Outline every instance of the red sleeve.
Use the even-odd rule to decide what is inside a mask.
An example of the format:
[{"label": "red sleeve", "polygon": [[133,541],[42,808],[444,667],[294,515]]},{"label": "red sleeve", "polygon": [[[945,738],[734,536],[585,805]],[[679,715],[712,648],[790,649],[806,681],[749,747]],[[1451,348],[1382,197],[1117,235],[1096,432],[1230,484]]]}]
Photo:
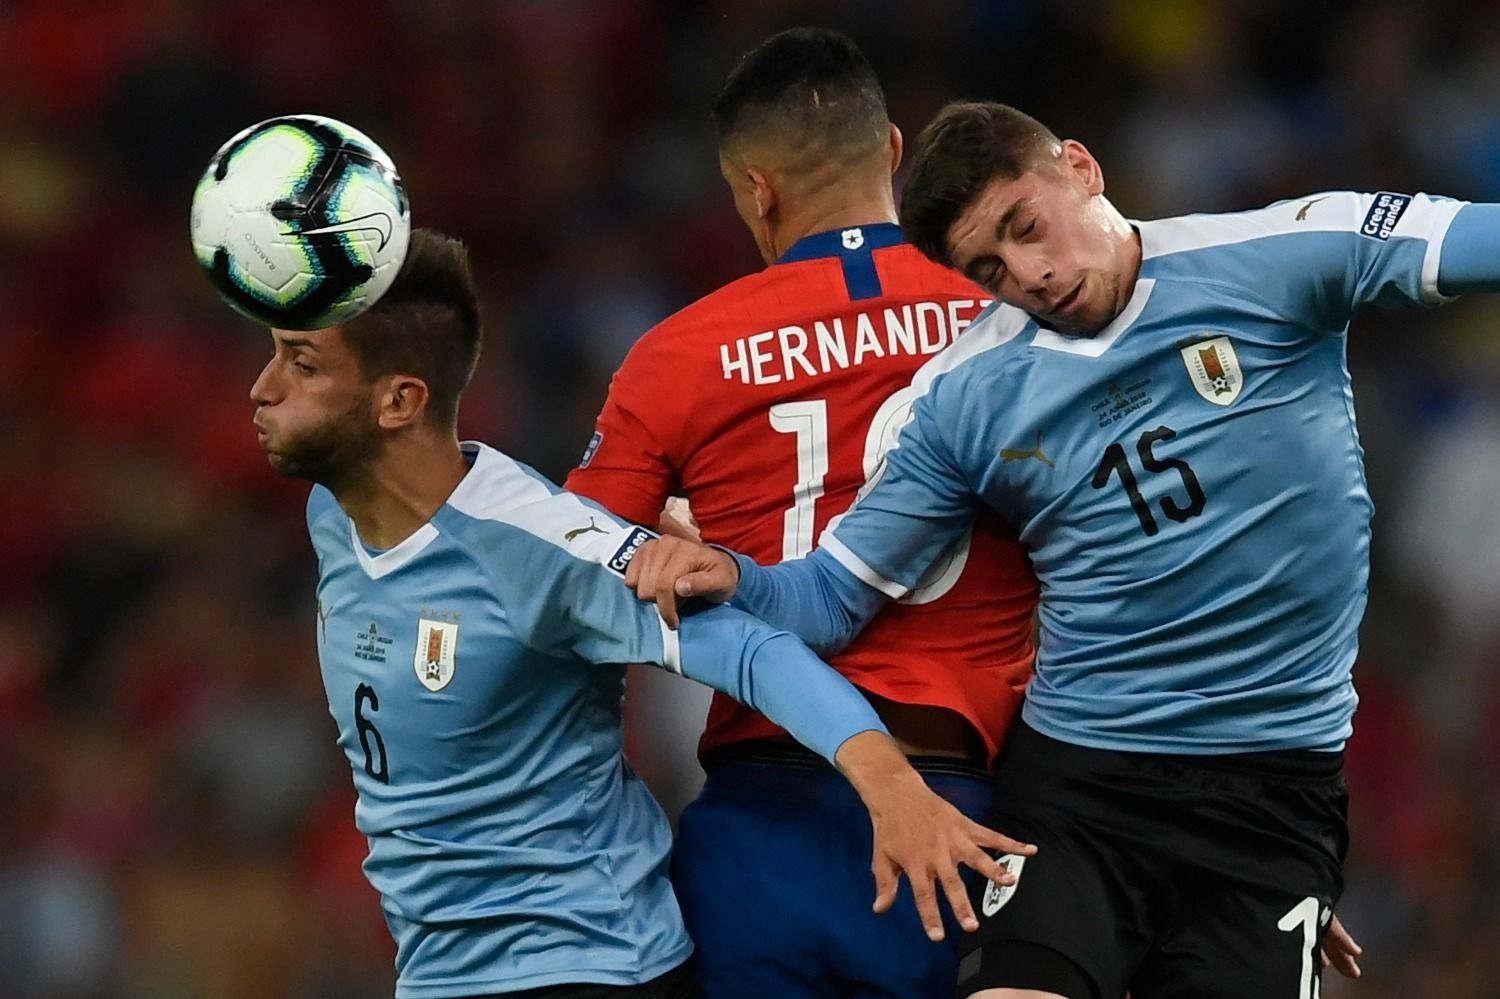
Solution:
[{"label": "red sleeve", "polygon": [[655,528],[666,501],[679,482],[676,468],[661,428],[671,426],[673,403],[680,394],[681,385],[674,391],[669,372],[652,361],[645,338],[633,349],[611,381],[608,397],[596,422],[594,434],[578,466],[568,475],[566,489],[599,503],[622,518]]}]

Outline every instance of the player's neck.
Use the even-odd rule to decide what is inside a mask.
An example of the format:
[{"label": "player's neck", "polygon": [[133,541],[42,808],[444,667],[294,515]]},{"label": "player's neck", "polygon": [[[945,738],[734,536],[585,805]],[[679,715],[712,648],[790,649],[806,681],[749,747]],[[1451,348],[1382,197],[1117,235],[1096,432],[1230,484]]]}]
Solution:
[{"label": "player's neck", "polygon": [[852,199],[842,195],[838,200],[825,203],[813,203],[800,211],[788,213],[774,230],[771,237],[775,260],[780,258],[798,241],[808,236],[823,232],[898,221],[892,193],[888,189]]},{"label": "player's neck", "polygon": [[469,470],[455,437],[424,434],[393,442],[355,478],[332,488],[341,507],[354,523],[361,539],[373,547],[385,550],[399,544],[426,524],[448,499]]},{"label": "player's neck", "polygon": [[1111,220],[1120,260],[1120,282],[1111,322],[1124,311],[1133,295],[1138,280],[1143,259],[1143,251],[1139,231],[1108,202],[1104,201]]}]

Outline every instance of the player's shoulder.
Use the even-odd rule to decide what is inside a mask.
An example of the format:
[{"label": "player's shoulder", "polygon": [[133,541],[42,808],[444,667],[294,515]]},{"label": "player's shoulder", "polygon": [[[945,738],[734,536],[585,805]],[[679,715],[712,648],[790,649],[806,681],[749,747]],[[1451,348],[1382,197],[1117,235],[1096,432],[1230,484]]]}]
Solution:
[{"label": "player's shoulder", "polygon": [[600,561],[601,540],[618,537],[627,526],[596,503],[558,487],[535,469],[497,450],[476,442],[466,442],[463,447],[474,455],[473,466],[444,506],[462,521],[461,536],[488,550],[498,542],[527,548],[543,554],[562,553],[587,561]]},{"label": "player's shoulder", "polygon": [[1140,233],[1143,260],[1213,250],[1270,239],[1322,233],[1360,233],[1373,224],[1375,233],[1392,230],[1413,200],[1412,196],[1383,191],[1373,194],[1341,190],[1305,194],[1246,211],[1223,213],[1199,213],[1133,223]]},{"label": "player's shoulder", "polygon": [[1030,353],[1024,349],[1029,339],[1021,335],[1034,325],[1032,318],[1022,310],[994,301],[980,313],[961,336],[918,369],[911,382],[919,397],[936,394],[940,388],[945,392],[974,380],[1012,375],[1030,363]]}]

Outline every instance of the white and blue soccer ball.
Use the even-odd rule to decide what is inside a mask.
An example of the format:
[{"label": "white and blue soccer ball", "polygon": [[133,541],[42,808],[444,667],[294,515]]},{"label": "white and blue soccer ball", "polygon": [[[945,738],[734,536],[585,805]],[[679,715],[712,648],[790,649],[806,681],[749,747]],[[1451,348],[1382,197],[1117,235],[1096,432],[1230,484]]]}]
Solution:
[{"label": "white and blue soccer ball", "polygon": [[281,329],[314,330],[348,321],[375,303],[393,282],[405,257],[410,233],[409,207],[404,187],[390,157],[363,133],[342,122],[312,114],[272,118],[245,129],[219,148],[196,188],[191,209],[191,236],[196,259],[223,298],[240,313],[260,323]]}]

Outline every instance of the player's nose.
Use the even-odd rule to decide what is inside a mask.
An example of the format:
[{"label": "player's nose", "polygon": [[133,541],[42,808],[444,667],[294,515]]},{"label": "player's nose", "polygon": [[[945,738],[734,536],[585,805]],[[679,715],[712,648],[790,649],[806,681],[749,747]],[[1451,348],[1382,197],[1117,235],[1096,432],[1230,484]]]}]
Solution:
[{"label": "player's nose", "polygon": [[274,359],[262,369],[249,391],[250,400],[258,407],[272,404],[274,401],[273,397],[274,377],[273,369],[275,365]]},{"label": "player's nose", "polygon": [[1009,268],[1010,272],[1025,293],[1038,297],[1045,297],[1046,292],[1054,277],[1054,270],[1050,263],[1039,257],[1019,256]]}]

